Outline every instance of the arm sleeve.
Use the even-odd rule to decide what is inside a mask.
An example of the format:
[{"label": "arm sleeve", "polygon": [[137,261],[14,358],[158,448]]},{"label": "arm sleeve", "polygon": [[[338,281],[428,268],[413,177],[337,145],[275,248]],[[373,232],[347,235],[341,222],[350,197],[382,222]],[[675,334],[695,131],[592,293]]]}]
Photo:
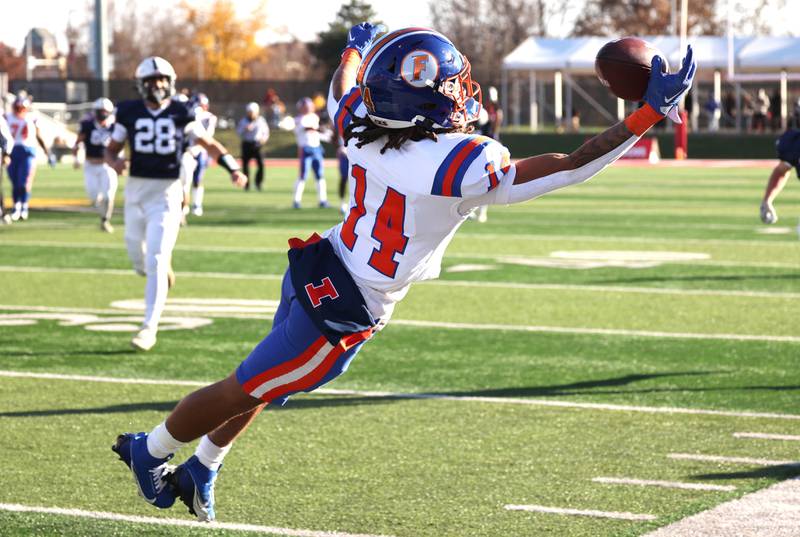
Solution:
[{"label": "arm sleeve", "polygon": [[188,136],[193,137],[194,140],[201,139],[210,136],[200,121],[195,120],[188,123],[185,128],[185,132]]},{"label": "arm sleeve", "polygon": [[585,182],[597,174],[620,157],[638,141],[638,136],[632,135],[628,140],[610,152],[576,169],[562,171],[535,179],[522,184],[515,185],[514,181],[516,173],[516,168],[512,165],[509,170],[502,178],[498,187],[480,196],[462,201],[458,208],[459,214],[466,215],[473,209],[481,205],[494,204],[501,205],[519,203],[530,200],[564,187]]},{"label": "arm sleeve", "polygon": [[120,123],[115,123],[114,126],[113,131],[111,135],[111,139],[118,143],[122,143],[126,140],[127,134],[127,129]]}]

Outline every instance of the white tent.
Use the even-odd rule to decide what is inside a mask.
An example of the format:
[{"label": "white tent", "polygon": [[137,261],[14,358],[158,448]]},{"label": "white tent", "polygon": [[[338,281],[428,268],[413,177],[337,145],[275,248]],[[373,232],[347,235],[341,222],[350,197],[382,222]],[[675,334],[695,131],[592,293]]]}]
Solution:
[{"label": "white tent", "polygon": [[[511,97],[516,103],[512,117],[513,122],[519,124],[520,73],[528,75],[532,128],[537,129],[540,101],[536,88],[539,77],[551,77],[555,84],[554,109],[557,122],[561,122],[565,103],[568,111],[572,106],[572,92],[577,91],[603,115],[611,116],[602,106],[592,100],[572,79],[572,75],[585,75],[594,73],[594,59],[599,50],[612,37],[588,37],[560,39],[530,37],[503,59],[503,96],[508,104],[508,80],[511,75]],[[697,80],[714,81],[714,97],[720,102],[722,73],[727,72],[728,80],[737,84],[737,101],[741,92],[738,82],[745,80],[780,80],[783,106],[782,117],[786,118],[787,79],[800,79],[800,38],[788,37],[744,37],[690,36],[687,41],[692,44],[698,67]],[[660,50],[675,70],[686,51],[681,50],[679,37],[674,36],[652,36],[643,38]],[[616,117],[624,116],[624,103],[619,101]],[[565,78],[567,83],[565,93],[563,85]],[[693,107],[696,115],[699,111],[699,107]]]}]

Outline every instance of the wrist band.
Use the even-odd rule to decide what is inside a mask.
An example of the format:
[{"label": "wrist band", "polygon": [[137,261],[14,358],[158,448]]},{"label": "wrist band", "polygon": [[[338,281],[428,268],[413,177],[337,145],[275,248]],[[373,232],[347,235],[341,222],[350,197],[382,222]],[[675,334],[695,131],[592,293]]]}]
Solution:
[{"label": "wrist band", "polygon": [[654,109],[651,105],[647,103],[625,118],[624,123],[631,132],[637,136],[642,136],[646,131],[665,117],[665,116]]},{"label": "wrist band", "polygon": [[241,170],[235,158],[229,153],[225,153],[218,158],[218,162],[220,166],[227,170],[231,174],[236,171]]}]

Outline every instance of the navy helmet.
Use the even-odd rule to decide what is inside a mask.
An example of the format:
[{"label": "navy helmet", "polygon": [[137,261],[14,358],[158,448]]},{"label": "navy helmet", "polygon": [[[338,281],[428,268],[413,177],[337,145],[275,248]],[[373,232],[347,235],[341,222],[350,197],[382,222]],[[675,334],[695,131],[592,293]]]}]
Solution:
[{"label": "navy helmet", "polygon": [[480,85],[472,81],[470,64],[466,57],[459,52],[451,41],[441,34],[425,28],[406,28],[387,34],[375,42],[365,53],[357,73],[357,79],[370,119],[379,126],[398,129],[419,125],[426,130],[456,128],[477,120],[481,109]]}]

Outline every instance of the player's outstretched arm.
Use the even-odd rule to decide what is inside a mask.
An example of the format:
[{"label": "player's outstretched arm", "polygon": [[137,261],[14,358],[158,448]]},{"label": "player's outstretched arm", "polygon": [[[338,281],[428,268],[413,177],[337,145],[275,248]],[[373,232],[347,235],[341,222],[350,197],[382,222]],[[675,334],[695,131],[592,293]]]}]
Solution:
[{"label": "player's outstretched arm", "polygon": [[771,172],[762,201],[760,208],[760,217],[763,223],[768,224],[775,224],[778,220],[777,213],[773,205],[774,200],[779,194],[787,183],[792,166],[785,162],[779,162]]},{"label": "player's outstretched arm", "polygon": [[378,34],[387,31],[383,25],[373,25],[367,21],[354,26],[349,30],[347,43],[342,53],[340,64],[332,77],[331,86],[331,97],[338,102],[346,92],[356,85],[356,74],[363,54]]},{"label": "player's outstretched arm", "polygon": [[570,154],[545,154],[518,161],[515,166],[516,172],[513,183],[505,186],[496,203],[513,203],[532,199],[553,190],[588,180],[621,156],[650,128],[666,116],[680,122],[675,110],[682,96],[691,86],[696,68],[691,47],[688,48],[679,73],[671,74],[661,72],[661,58],[657,56],[653,58],[651,78],[645,96],[645,105],[611,128],[592,138]]},{"label": "player's outstretched arm", "polygon": [[231,180],[235,186],[242,188],[247,184],[247,177],[242,173],[239,165],[236,160],[219,141],[212,137],[208,136],[198,138],[198,143],[208,151],[210,157],[215,158],[220,166],[230,173]]}]

